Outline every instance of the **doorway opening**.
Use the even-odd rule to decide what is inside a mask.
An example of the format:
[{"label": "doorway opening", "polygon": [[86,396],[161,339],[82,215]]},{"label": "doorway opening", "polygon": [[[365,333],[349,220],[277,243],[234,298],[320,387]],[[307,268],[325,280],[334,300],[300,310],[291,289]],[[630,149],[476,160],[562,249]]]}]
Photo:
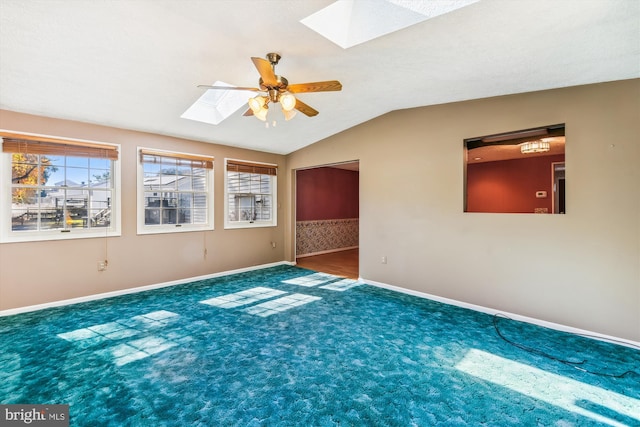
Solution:
[{"label": "doorway opening", "polygon": [[558,214],[566,214],[565,191],[565,162],[558,162],[556,163],[552,163],[553,171],[553,213]]},{"label": "doorway opening", "polygon": [[357,279],[359,274],[359,161],[351,161],[295,170],[295,240],[296,264],[301,267],[345,277]]}]

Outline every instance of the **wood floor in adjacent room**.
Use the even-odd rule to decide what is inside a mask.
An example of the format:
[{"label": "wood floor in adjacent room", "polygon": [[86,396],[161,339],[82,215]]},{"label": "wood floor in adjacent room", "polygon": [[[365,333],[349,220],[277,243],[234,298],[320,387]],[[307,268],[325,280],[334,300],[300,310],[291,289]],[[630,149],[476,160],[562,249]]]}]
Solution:
[{"label": "wood floor in adjacent room", "polygon": [[359,275],[359,252],[357,248],[348,250],[313,256],[297,258],[295,263],[300,267],[354,279],[358,279]]}]

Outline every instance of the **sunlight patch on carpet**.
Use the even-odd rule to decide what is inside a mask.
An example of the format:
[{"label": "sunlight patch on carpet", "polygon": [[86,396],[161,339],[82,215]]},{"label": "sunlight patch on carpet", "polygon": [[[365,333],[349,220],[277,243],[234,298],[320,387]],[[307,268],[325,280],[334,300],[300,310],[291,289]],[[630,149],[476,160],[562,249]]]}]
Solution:
[{"label": "sunlight patch on carpet", "polygon": [[265,317],[285,311],[295,307],[303,305],[322,299],[321,297],[299,294],[294,294],[263,303],[245,309],[246,312],[263,317]]},{"label": "sunlight patch on carpet", "polygon": [[116,365],[121,366],[137,360],[139,360],[161,352],[178,345],[176,342],[172,342],[160,337],[151,336],[143,339],[133,341],[113,347],[109,351],[113,358]]},{"label": "sunlight patch on carpet", "polygon": [[[60,338],[84,349],[94,347],[106,342],[108,343],[146,333],[150,330],[164,327],[181,317],[177,314],[163,309],[125,319],[91,326],[63,333],[56,334]],[[155,335],[148,336],[124,343],[116,345],[115,344],[96,350],[96,354],[112,359],[118,367],[163,351],[178,345],[177,342]],[[171,338],[176,338],[180,341],[185,342],[190,338],[173,334]]]},{"label": "sunlight patch on carpet", "polygon": [[275,297],[287,293],[284,291],[263,287],[256,287],[250,289],[213,298],[201,301],[201,303],[222,308],[233,308],[254,303],[255,302]]},{"label": "sunlight patch on carpet", "polygon": [[58,337],[70,342],[79,344],[83,347],[89,347],[107,340],[115,340],[130,337],[138,334],[142,331],[152,328],[158,328],[166,326],[179,318],[178,314],[164,310],[160,310],[137,316],[128,319],[124,319],[107,323],[94,325],[84,328],[78,329],[68,332],[56,334]]},{"label": "sunlight patch on carpet", "polygon": [[312,287],[329,282],[340,277],[325,273],[314,273],[312,274],[303,276],[292,279],[282,281],[282,283],[297,285],[307,287]]},{"label": "sunlight patch on carpet", "polygon": [[357,286],[360,286],[362,283],[352,279],[344,279],[339,281],[333,282],[323,286],[319,288],[342,292]]},{"label": "sunlight patch on carpet", "polygon": [[640,423],[640,400],[629,397],[588,384],[501,357],[476,349],[471,349],[456,366],[458,370],[482,379],[573,412],[612,426],[623,426],[627,424],[586,409],[591,407],[596,408],[605,408],[617,418],[632,420],[634,424]]}]

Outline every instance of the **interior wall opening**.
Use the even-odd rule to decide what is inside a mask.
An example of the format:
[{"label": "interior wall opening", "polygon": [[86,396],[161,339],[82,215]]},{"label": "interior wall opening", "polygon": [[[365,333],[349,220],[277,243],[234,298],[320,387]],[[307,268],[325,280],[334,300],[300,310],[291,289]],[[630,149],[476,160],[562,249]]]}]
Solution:
[{"label": "interior wall opening", "polygon": [[464,139],[464,212],[504,213],[566,214],[565,191],[565,124],[556,124],[531,129],[527,129]]},{"label": "interior wall opening", "polygon": [[297,265],[314,270],[346,277],[357,279],[359,274],[359,161],[350,161],[341,163],[331,164],[295,170],[295,256]]}]

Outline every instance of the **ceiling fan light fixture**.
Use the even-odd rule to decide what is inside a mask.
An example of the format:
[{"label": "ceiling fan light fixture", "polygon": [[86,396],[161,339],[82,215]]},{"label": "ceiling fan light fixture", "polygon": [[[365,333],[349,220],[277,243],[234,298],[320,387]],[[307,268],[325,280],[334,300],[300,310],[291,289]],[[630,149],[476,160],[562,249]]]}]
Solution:
[{"label": "ceiling fan light fixture", "polygon": [[257,114],[265,107],[266,101],[265,97],[261,96],[255,96],[257,97],[250,98],[248,102],[249,107],[250,107],[254,114]]},{"label": "ceiling fan light fixture", "polygon": [[291,119],[296,116],[297,112],[294,110],[288,111],[283,108],[283,110],[282,110],[286,121],[290,120]]},{"label": "ceiling fan light fixture", "polygon": [[[301,83],[289,85],[288,80],[284,77],[275,74],[275,67],[281,56],[276,53],[268,53],[265,59],[253,57],[251,59],[259,74],[258,87],[244,87],[232,86],[218,81],[212,85],[198,85],[198,87],[206,88],[208,93],[217,90],[224,90],[228,92],[238,91],[240,97],[236,111],[242,104],[241,98],[247,99],[249,110],[245,110],[244,116],[254,116],[262,121],[266,121],[269,103],[281,103],[281,109],[286,120],[290,120],[299,112],[309,117],[317,116],[318,111],[296,98],[293,94],[300,93],[335,91],[342,91],[342,84],[336,80]],[[252,96],[248,99],[246,93],[261,91],[264,95]],[[227,115],[221,119],[217,118],[215,122],[207,121],[216,124],[220,123]]]},{"label": "ceiling fan light fixture", "polygon": [[266,121],[267,114],[268,112],[268,108],[263,108],[256,112],[254,112],[254,116],[258,119],[262,121]]},{"label": "ceiling fan light fixture", "polygon": [[295,107],[296,103],[296,99],[294,95],[290,93],[286,93],[281,96],[280,95],[280,100],[279,100],[282,106],[283,111],[288,111],[286,112],[292,111]]},{"label": "ceiling fan light fixture", "polygon": [[546,152],[550,150],[550,144],[548,141],[540,140],[536,140],[532,141],[528,141],[520,145],[520,149],[522,154],[528,154]]},{"label": "ceiling fan light fixture", "polygon": [[266,121],[266,117],[268,112],[267,99],[265,96],[257,96],[249,99],[248,104],[253,113],[255,117],[262,121]]}]

